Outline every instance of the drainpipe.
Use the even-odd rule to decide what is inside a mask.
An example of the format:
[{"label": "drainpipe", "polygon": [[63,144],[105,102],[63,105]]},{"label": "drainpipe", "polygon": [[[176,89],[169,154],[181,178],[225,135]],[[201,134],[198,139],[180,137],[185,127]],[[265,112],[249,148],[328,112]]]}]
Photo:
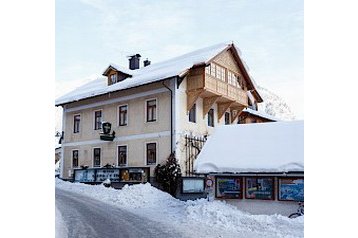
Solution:
[{"label": "drainpipe", "polygon": [[162,85],[170,91],[170,109],[171,107],[170,113],[171,129],[171,153],[173,153],[173,91],[166,85],[165,85],[164,81],[162,81]]}]

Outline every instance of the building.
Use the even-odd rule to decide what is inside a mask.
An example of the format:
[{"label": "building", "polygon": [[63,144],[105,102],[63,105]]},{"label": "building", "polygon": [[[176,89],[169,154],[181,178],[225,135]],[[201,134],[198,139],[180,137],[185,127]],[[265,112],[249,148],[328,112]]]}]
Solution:
[{"label": "building", "polygon": [[222,43],[195,51],[163,62],[151,64],[149,60],[144,60],[144,67],[140,67],[140,53],[129,57],[129,69],[111,63],[103,72],[104,78],[98,78],[57,99],[55,105],[63,108],[62,160],[60,177],[64,179],[72,179],[84,182],[100,182],[107,178],[117,182],[141,182],[150,180],[153,176],[154,169],[157,164],[164,162],[173,151],[180,163],[184,175],[191,175],[193,171],[193,163],[206,140],[218,125],[237,124],[240,113],[249,106],[249,100],[256,105],[263,101],[258,91],[254,81],[250,76],[238,48],[232,43]]},{"label": "building", "polygon": [[[217,128],[214,134],[209,138],[195,162],[194,168],[197,173],[206,175],[207,179],[211,181],[206,188],[212,198],[221,200],[225,200],[229,203],[236,206],[241,210],[256,214],[281,214],[287,216],[297,210],[297,201],[304,201],[304,156],[303,121],[291,121],[289,122],[280,122],[231,125]],[[225,143],[221,143],[224,139]]]}]

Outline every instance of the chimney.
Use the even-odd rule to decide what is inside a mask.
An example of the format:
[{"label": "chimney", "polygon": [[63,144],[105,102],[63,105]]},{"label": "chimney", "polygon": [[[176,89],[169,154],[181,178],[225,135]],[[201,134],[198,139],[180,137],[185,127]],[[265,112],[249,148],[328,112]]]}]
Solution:
[{"label": "chimney", "polygon": [[133,70],[138,69],[139,69],[140,65],[140,59],[141,55],[139,54],[134,54],[136,55],[129,56],[129,69]]},{"label": "chimney", "polygon": [[142,63],[144,63],[144,67],[145,67],[151,64],[151,61],[148,60],[148,58]]}]

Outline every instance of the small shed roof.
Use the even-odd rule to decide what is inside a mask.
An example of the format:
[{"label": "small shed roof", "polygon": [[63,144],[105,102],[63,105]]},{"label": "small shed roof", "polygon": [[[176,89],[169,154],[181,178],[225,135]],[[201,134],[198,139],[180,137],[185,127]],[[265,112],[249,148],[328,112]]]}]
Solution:
[{"label": "small shed roof", "polygon": [[218,127],[213,134],[208,139],[194,164],[194,170],[198,173],[218,173],[231,172],[236,173],[255,172],[259,173],[266,172],[303,172],[304,168],[304,158],[303,133],[304,135],[303,121],[291,121],[287,122],[275,122],[247,124],[229,125]]}]

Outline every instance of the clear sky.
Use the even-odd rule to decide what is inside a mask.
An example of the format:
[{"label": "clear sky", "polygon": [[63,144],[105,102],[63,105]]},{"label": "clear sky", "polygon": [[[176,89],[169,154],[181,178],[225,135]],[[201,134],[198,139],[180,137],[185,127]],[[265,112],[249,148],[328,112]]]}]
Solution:
[{"label": "clear sky", "polygon": [[207,0],[203,1],[182,0],[178,1],[162,0],[149,1],[145,0],[134,0],[130,1],[118,0],[56,0],[56,97],[89,79],[100,75],[111,62],[128,68],[128,60],[126,56],[136,53],[140,53],[143,59],[148,58],[154,63],[194,50],[222,42],[233,41],[240,49],[252,75],[258,84],[274,92],[280,96],[289,104],[297,119],[303,119],[303,0],[229,0],[221,1]]}]

